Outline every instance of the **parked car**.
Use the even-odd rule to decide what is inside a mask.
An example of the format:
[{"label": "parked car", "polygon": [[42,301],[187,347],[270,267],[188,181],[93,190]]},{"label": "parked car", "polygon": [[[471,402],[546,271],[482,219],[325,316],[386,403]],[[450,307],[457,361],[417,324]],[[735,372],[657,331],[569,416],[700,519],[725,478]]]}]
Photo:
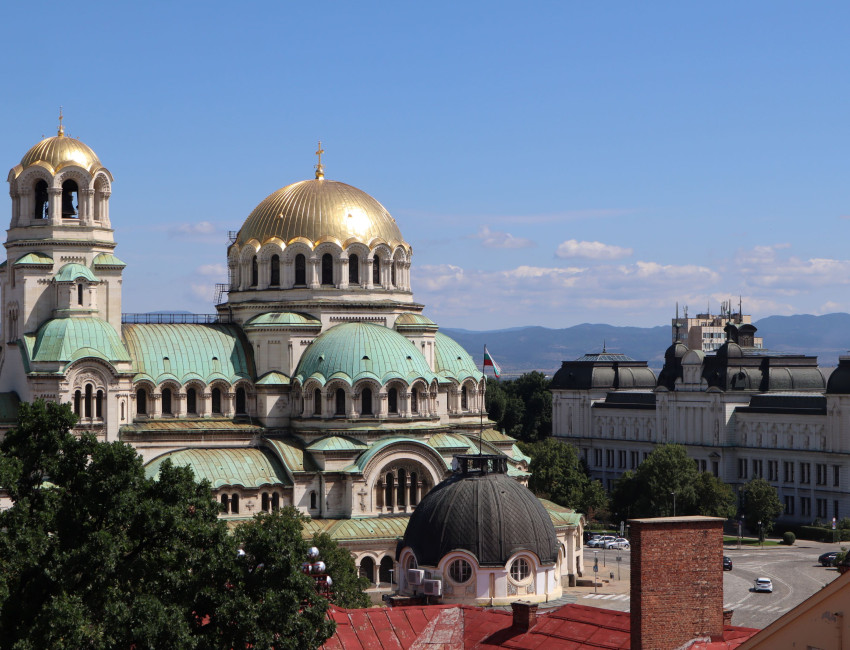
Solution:
[{"label": "parked car", "polygon": [[587,544],[588,547],[603,548],[608,541],[613,541],[616,537],[609,535],[605,535],[607,536],[602,536],[597,539],[595,538],[590,540]]},{"label": "parked car", "polygon": [[601,538],[600,534],[587,533],[586,531],[585,536],[585,546],[589,545],[591,541],[597,540]]},{"label": "parked car", "polygon": [[733,566],[733,564],[731,558],[727,556],[723,556],[723,569],[726,570],[732,570]]},{"label": "parked car", "polygon": [[822,566],[835,566],[836,558],[838,551],[833,551],[827,552],[819,556],[818,561]]},{"label": "parked car", "polygon": [[769,578],[762,577],[755,579],[754,584],[753,591],[758,592],[773,592],[773,587],[772,582]]},{"label": "parked car", "polygon": [[606,541],[604,548],[608,549],[629,549],[630,545],[629,541],[624,538],[620,537],[613,540]]}]

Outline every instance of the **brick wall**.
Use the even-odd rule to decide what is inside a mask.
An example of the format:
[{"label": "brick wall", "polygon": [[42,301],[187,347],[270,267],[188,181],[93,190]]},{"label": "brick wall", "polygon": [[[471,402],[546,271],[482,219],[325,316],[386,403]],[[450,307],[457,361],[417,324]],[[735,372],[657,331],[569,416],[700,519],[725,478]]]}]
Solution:
[{"label": "brick wall", "polygon": [[632,534],[631,545],[631,647],[657,650],[674,649],[695,638],[718,637],[723,634],[722,519],[709,517],[670,517],[662,518],[630,520]]}]

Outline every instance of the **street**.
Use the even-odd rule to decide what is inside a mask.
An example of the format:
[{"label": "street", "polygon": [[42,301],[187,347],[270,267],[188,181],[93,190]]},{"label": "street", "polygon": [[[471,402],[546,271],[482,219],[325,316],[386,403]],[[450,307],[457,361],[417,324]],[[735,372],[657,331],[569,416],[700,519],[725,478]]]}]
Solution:
[{"label": "street", "polygon": [[[725,547],[723,553],[732,559],[734,569],[724,572],[724,609],[734,609],[732,625],[763,628],[829,583],[839,575],[835,568],[821,567],[817,562],[818,556],[827,551],[840,549],[840,545],[799,540],[794,546],[744,547],[739,550],[733,547]],[[575,594],[577,603],[623,611],[630,610],[630,551],[598,550],[599,578],[609,580],[593,594],[593,588],[569,589],[570,594]],[[752,592],[753,581],[759,577],[771,578],[774,588],[773,593]],[[584,559],[587,576],[592,576],[595,549],[584,549]],[[616,557],[619,553],[621,557],[619,581]]]}]

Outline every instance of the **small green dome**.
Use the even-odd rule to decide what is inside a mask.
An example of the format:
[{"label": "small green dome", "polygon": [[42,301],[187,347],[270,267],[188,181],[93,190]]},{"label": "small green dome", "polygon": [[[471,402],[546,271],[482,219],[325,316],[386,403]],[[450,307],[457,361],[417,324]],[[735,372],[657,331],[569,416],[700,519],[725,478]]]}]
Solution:
[{"label": "small green dome", "polygon": [[91,282],[98,282],[98,278],[93,273],[90,269],[83,265],[76,263],[68,263],[61,267],[54,277],[57,282],[72,282],[81,277]]},{"label": "small green dome", "polygon": [[469,353],[459,343],[438,331],[435,335],[435,370],[441,376],[454,379],[461,382],[469,377],[477,381],[483,377],[483,373],[477,367]]},{"label": "small green dome", "polygon": [[95,357],[111,362],[129,362],[131,359],[119,336],[109,323],[98,318],[61,318],[50,320],[41,326],[35,336],[28,334],[25,338],[29,359],[34,362],[44,361],[61,362],[69,362],[85,357]]},{"label": "small green dome", "polygon": [[395,328],[399,330],[414,329],[418,330],[425,329],[431,329],[436,330],[437,326],[432,320],[422,315],[409,312],[406,312],[399,315],[395,322]]},{"label": "small green dome", "polygon": [[253,317],[245,323],[244,328],[261,327],[299,327],[314,328],[321,327],[321,321],[309,315],[293,312],[268,312]]},{"label": "small green dome", "polygon": [[303,383],[312,376],[323,385],[332,378],[339,378],[351,385],[363,378],[371,378],[383,384],[394,378],[403,379],[409,383],[416,379],[421,378],[430,383],[434,376],[423,356],[411,342],[396,331],[383,326],[366,323],[344,323],[331,328],[315,339],[306,350],[297,367],[294,378]]}]

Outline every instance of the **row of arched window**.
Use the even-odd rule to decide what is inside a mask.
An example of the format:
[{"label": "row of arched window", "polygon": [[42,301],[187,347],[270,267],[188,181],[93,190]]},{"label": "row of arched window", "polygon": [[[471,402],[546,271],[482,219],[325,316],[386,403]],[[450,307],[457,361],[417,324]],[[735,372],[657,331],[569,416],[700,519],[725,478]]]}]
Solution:
[{"label": "row of arched window", "polygon": [[[369,416],[374,416],[376,412],[374,395],[371,388],[366,387],[360,390],[359,401],[359,413],[360,417]],[[333,416],[338,417],[347,417],[348,394],[342,387],[333,390]],[[399,390],[395,387],[390,387],[387,391],[387,411],[389,415],[400,415]],[[321,389],[317,388],[313,391],[313,416],[322,416],[323,412],[322,398],[323,394]],[[419,414],[420,400],[419,391],[414,389],[410,394],[410,412],[414,415]]]},{"label": "row of arched window", "polygon": [[[384,556],[379,562],[377,579],[379,584],[388,586],[394,583],[394,562],[391,556]],[[364,556],[360,561],[359,570],[359,575],[368,579],[371,585],[377,585],[375,573],[376,564],[374,559],[368,556]]]},{"label": "row of arched window", "polygon": [[[161,390],[161,414],[166,415],[175,415],[175,397],[171,388],[166,387]],[[150,415],[149,392],[146,388],[138,388],[136,392],[136,415]],[[186,389],[186,415],[198,415],[202,412],[198,409],[199,399],[197,389],[191,387]],[[247,415],[247,395],[245,389],[240,386],[235,390],[235,415]],[[213,415],[223,415],[222,400],[222,390],[214,386],[210,392],[211,400],[211,411]]]},{"label": "row of arched window", "polygon": [[104,391],[99,389],[95,392],[92,384],[87,384],[83,390],[77,389],[74,394],[73,405],[74,414],[79,418],[92,419],[103,419],[103,409]]}]

